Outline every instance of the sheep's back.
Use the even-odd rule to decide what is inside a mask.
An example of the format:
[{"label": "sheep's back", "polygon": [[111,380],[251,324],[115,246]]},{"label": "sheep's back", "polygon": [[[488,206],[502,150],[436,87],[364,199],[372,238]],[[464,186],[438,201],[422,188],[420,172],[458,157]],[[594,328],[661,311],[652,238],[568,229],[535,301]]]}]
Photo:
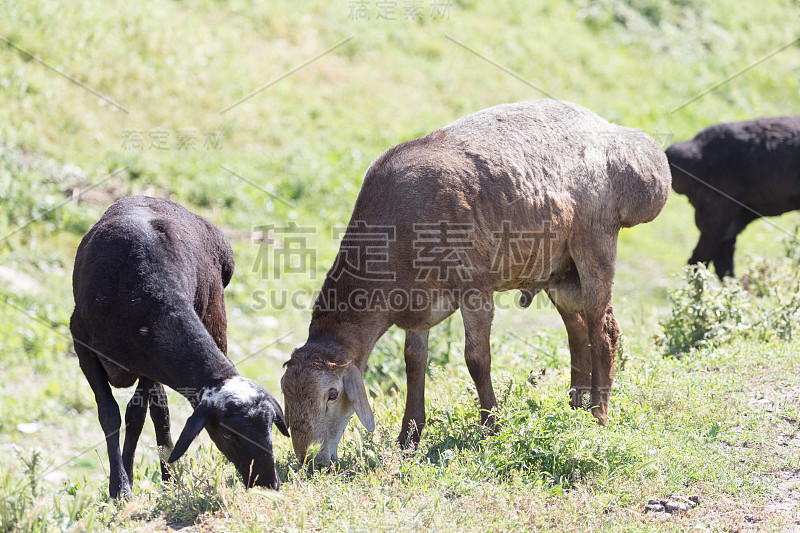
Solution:
[{"label": "sheep's back", "polygon": [[127,197],[113,204],[83,238],[78,249],[73,277],[73,291],[78,312],[110,318],[117,314],[126,318],[139,309],[148,314],[157,306],[169,305],[178,300],[193,302],[199,290],[206,293],[210,288],[226,284],[233,271],[232,250],[220,230],[204,219],[171,202],[145,197]]},{"label": "sheep's back", "polygon": [[527,220],[530,226],[556,221],[569,225],[576,219],[625,227],[651,220],[664,207],[671,180],[665,156],[656,143],[644,133],[611,124],[579,105],[555,100],[537,100],[496,106],[467,116],[425,137],[396,146],[379,157],[368,170],[353,218],[429,221],[441,218],[496,228],[504,219]]}]

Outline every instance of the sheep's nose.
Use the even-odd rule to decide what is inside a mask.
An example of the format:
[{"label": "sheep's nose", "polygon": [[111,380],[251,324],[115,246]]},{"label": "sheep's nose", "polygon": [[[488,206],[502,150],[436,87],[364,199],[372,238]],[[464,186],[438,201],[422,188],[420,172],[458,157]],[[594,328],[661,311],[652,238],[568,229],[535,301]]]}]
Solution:
[{"label": "sheep's nose", "polygon": [[322,467],[331,466],[332,463],[337,463],[338,459],[336,455],[332,456],[330,454],[320,452],[314,459],[314,465],[317,467]]},{"label": "sheep's nose", "polygon": [[298,461],[302,463],[304,463],[306,459],[306,454],[307,448],[304,446],[300,445],[292,447],[294,448],[295,455]]}]

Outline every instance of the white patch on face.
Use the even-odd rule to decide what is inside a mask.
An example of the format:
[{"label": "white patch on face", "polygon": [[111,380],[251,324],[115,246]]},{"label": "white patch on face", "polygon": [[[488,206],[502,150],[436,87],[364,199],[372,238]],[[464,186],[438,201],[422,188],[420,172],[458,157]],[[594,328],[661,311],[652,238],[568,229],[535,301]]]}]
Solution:
[{"label": "white patch on face", "polygon": [[241,376],[236,376],[224,382],[222,388],[215,388],[207,390],[203,393],[201,401],[205,402],[217,408],[221,409],[227,401],[232,400],[238,405],[243,405],[251,402],[257,398],[259,391],[257,386],[250,380]]}]

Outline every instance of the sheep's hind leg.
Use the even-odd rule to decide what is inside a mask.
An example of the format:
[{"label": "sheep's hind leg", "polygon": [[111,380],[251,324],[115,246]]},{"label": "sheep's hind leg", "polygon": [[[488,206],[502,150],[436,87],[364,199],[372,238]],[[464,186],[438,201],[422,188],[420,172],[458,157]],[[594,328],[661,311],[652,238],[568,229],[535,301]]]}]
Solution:
[{"label": "sheep's hind leg", "polygon": [[571,360],[571,379],[570,404],[572,408],[584,408],[584,399],[591,395],[592,385],[592,359],[591,346],[586,322],[582,314],[567,311],[556,304],[553,297],[550,297],[561,317],[567,331]]},{"label": "sheep's hind leg", "polygon": [[611,306],[611,293],[616,255],[616,232],[610,235],[597,235],[598,231],[582,231],[577,233],[586,237],[572,242],[573,256],[580,277],[584,304],[584,313],[591,350],[592,371],[591,376],[591,398],[592,412],[600,425],[606,425],[609,406],[615,374],[614,361],[616,353],[616,342],[619,331]]},{"label": "sheep's hind leg", "polygon": [[126,426],[122,457],[124,468],[130,482],[133,483],[133,466],[136,448],[142,431],[147,414],[149,395],[151,386],[153,382],[149,379],[144,377],[140,377],[137,387],[126,408],[125,415],[125,422]]},{"label": "sheep's hind leg", "polygon": [[425,400],[424,393],[428,354],[428,339],[429,331],[416,331],[406,330],[404,352],[407,380],[407,396],[401,431],[397,443],[403,448],[416,446],[419,442],[421,434],[425,424]]},{"label": "sheep's hind leg", "polygon": [[150,416],[154,426],[159,454],[162,481],[168,481],[172,478],[166,459],[170,454],[173,448],[173,444],[170,431],[170,417],[167,396],[162,384],[158,383],[154,383],[151,388],[150,399]]},{"label": "sheep's hind leg", "polygon": [[109,495],[113,498],[127,498],[131,496],[131,486],[123,465],[119,444],[119,434],[121,427],[121,418],[119,409],[108,382],[106,372],[97,356],[81,342],[76,340],[74,344],[81,368],[94,393],[98,409],[98,417],[105,436],[110,465]]},{"label": "sheep's hind leg", "polygon": [[209,333],[221,351],[227,356],[227,321],[225,308],[224,293],[221,288],[212,294],[205,310],[194,308]]},{"label": "sheep's hind leg", "polygon": [[465,331],[465,359],[469,372],[475,383],[481,407],[481,423],[495,430],[498,421],[494,412],[497,408],[497,401],[492,387],[491,372],[490,335],[494,309],[494,304],[491,292],[483,292],[480,298],[471,298],[460,305]]}]

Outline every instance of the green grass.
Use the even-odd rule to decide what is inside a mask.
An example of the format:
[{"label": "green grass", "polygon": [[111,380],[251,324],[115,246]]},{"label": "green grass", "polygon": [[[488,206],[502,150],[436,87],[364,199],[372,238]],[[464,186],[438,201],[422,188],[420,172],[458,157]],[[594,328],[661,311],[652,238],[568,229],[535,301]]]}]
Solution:
[{"label": "green grass", "polygon": [[[337,470],[306,473],[292,458],[286,438],[278,441],[279,465],[284,481],[280,494],[244,490],[232,467],[210,446],[201,447],[179,466],[176,481],[162,487],[151,448],[139,462],[135,486],[137,497],[132,504],[104,504],[104,482],[70,481],[62,488],[49,482],[40,483],[36,499],[27,497],[31,486],[24,457],[10,460],[3,484],[5,503],[21,500],[27,513],[39,501],[42,526],[54,527],[59,520],[131,528],[148,528],[161,521],[175,525],[202,522],[214,527],[244,530],[264,528],[357,529],[407,530],[421,526],[445,530],[569,529],[577,525],[591,529],[621,529],[655,527],[678,530],[704,524],[716,530],[731,524],[732,515],[756,514],[769,528],[789,524],[790,515],[766,512],[772,500],[772,477],[797,468],[797,399],[781,396],[800,386],[798,344],[736,342],[680,360],[661,358],[657,352],[631,360],[619,378],[608,429],[599,428],[587,412],[571,410],[567,404],[568,375],[552,366],[536,386],[525,381],[530,359],[500,348],[497,354],[501,367],[518,369],[499,373],[496,382],[502,401],[502,429],[496,435],[483,435],[468,379],[457,369],[434,367],[429,386],[430,424],[418,451],[409,456],[393,445],[402,405],[402,389],[392,386],[374,398],[378,429],[373,436],[354,423],[346,430]],[[647,499],[672,493],[701,495],[705,503],[687,516],[662,523],[640,512]],[[58,506],[79,505],[78,513],[68,520]],[[781,449],[781,439],[788,439],[790,447]]]},{"label": "green grass", "polygon": [[[687,199],[674,194],[656,221],[620,233],[614,307],[626,338],[608,429],[598,429],[586,413],[567,408],[569,350],[557,313],[540,301],[526,311],[512,306],[510,295],[499,295],[493,338],[495,388],[503,400],[501,432],[483,435],[469,376],[462,361],[463,329],[458,315],[433,330],[427,396],[430,421],[418,451],[409,457],[393,447],[404,404],[403,333],[392,330],[376,346],[366,379],[377,418],[376,434],[367,434],[354,420],[344,436],[338,470],[307,473],[294,461],[287,438],[275,438],[283,487],[279,494],[243,489],[238,476],[204,436],[179,466],[174,484],[160,484],[153,431],[147,423],[136,464],[135,501],[120,504],[106,501],[107,457],[91,393],[76,364],[66,323],[72,310],[70,279],[76,243],[114,198],[131,193],[171,197],[222,226],[232,241],[238,267],[227,292],[230,353],[242,372],[277,394],[282,363],[304,339],[312,299],[338,247],[332,231],[346,223],[368,164],[386,149],[490,105],[552,95],[585,105],[610,120],[650,132],[662,144],[689,138],[708,124],[792,112],[798,99],[800,47],[791,45],[756,66],[752,65],[795,38],[796,2],[744,3],[729,0],[589,0],[491,3],[453,1],[447,19],[431,15],[428,1],[419,20],[405,20],[404,2],[397,2],[397,20],[376,20],[376,2],[369,2],[371,20],[352,20],[349,1],[288,3],[243,0],[153,3],[4,0],[0,5],[0,214],[0,530],[157,529],[186,525],[233,530],[593,530],[780,529],[791,524],[798,501],[784,487],[798,460],[798,339],[760,334],[766,317],[788,302],[754,297],[722,310],[745,313],[749,329],[728,328],[684,357],[664,357],[661,322],[694,316],[668,297],[685,280],[681,269],[698,238]],[[272,254],[255,240],[255,227],[291,223],[314,229],[306,238],[316,256],[306,269],[277,277],[258,262]],[[762,256],[775,266],[785,256],[783,241],[800,222],[798,212],[754,223],[740,236],[736,268],[741,275]],[[664,520],[641,513],[645,501],[672,493],[700,494],[705,502],[686,516]],[[170,393],[175,435],[191,410],[182,397]],[[296,305],[268,299],[281,292],[297,295]],[[125,109],[115,106],[51,69],[73,78]],[[283,78],[286,74],[348,38],[336,49]],[[546,374],[533,387],[527,377],[544,369]],[[142,135],[142,149],[130,147],[131,135]],[[228,107],[264,86],[264,90],[224,113]],[[115,391],[122,406],[132,391]],[[149,143],[166,134],[164,149]],[[195,145],[177,146],[184,133]],[[678,321],[666,328],[677,339]],[[206,133],[223,136],[217,145]]]}]

